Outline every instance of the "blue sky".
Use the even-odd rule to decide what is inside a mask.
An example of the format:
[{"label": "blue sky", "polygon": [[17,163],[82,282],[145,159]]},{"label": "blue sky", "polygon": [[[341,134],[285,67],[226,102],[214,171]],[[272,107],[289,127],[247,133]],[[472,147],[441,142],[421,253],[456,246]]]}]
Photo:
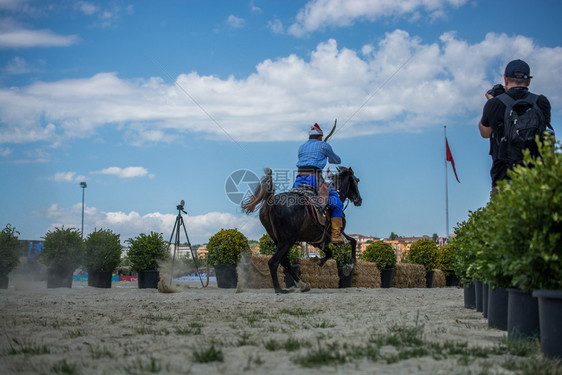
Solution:
[{"label": "blue sky", "polygon": [[531,65],[531,90],[546,95],[551,102],[553,128],[560,133],[562,94],[562,57],[560,16],[562,5],[559,1],[378,0],[250,1],[50,1],[0,0],[0,225],[13,224],[25,239],[38,239],[55,226],[81,227],[82,181],[86,181],[85,234],[102,227],[120,234],[123,241],[142,232],[157,231],[169,237],[181,198],[186,200],[186,224],[192,243],[203,243],[221,228],[239,228],[249,239],[258,239],[264,231],[256,215],[245,216],[224,191],[228,177],[237,170],[248,170],[262,177],[264,167],[293,172],[298,146],[307,139],[307,129],[317,121],[326,132],[337,117],[339,129],[330,142],[345,166],[351,166],[361,180],[362,207],[347,207],[348,232],[385,237],[392,231],[400,235],[445,234],[445,199],[444,124],[461,183],[457,183],[448,165],[450,230],[488,200],[490,187],[488,141],[480,138],[477,128],[487,89],[501,81],[506,62],[520,57]]}]

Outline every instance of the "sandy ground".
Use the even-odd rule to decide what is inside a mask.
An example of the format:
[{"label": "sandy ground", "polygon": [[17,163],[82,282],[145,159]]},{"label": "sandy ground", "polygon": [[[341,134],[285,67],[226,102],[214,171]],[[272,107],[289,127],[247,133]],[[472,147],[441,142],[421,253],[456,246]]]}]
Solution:
[{"label": "sandy ground", "polygon": [[[450,352],[445,354],[434,348],[468,345],[467,351],[492,352],[504,341],[505,332],[489,328],[481,313],[463,307],[463,290],[458,288],[422,289],[365,289],[361,288],[312,290],[306,293],[297,292],[285,295],[275,295],[272,290],[255,289],[237,293],[232,289],[219,289],[212,285],[204,289],[199,284],[177,284],[178,293],[160,293],[156,290],[138,289],[135,282],[114,282],[111,289],[91,288],[84,282],[74,282],[72,288],[46,289],[46,283],[11,284],[9,289],[0,291],[0,307],[0,374],[25,373],[104,374],[126,373],[239,374],[473,374],[487,373],[512,374],[500,365],[511,358],[510,354],[471,355]],[[414,354],[416,345],[407,343],[421,337],[425,351]],[[402,344],[393,344],[391,338],[404,337]]]}]

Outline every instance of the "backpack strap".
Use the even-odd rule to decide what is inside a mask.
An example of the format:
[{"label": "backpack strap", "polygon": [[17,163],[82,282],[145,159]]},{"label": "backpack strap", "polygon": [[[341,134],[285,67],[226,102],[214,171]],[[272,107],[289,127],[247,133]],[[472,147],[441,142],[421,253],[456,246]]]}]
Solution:
[{"label": "backpack strap", "polygon": [[504,120],[502,124],[498,128],[498,135],[496,138],[496,143],[500,144],[499,143],[501,139],[505,136],[506,132],[506,127],[509,126],[509,121],[511,113],[515,100],[510,96],[506,93],[502,93],[502,94],[495,97],[499,100],[504,104],[506,108],[504,112]]}]

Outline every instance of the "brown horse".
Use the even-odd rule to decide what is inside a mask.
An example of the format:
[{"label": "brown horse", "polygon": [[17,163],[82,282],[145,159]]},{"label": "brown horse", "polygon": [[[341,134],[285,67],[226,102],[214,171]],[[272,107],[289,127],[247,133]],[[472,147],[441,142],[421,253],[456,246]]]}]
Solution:
[{"label": "brown horse", "polygon": [[[276,293],[285,293],[289,292],[280,287],[277,275],[277,269],[280,264],[288,271],[302,291],[308,291],[309,288],[292,270],[287,256],[291,247],[297,242],[305,242],[320,247],[326,256],[317,262],[321,266],[333,255],[328,245],[330,241],[330,223],[328,219],[326,226],[320,225],[311,212],[307,199],[301,195],[293,192],[286,192],[275,195],[275,191],[271,169],[265,169],[265,175],[251,197],[243,202],[241,206],[244,212],[248,214],[255,211],[260,205],[259,216],[262,224],[277,246],[277,250],[268,263],[274,287]],[[354,174],[352,168],[338,167],[338,173],[331,177],[334,188],[343,203],[348,199],[356,206],[361,206],[362,200],[358,187],[359,180]],[[344,233],[342,228],[342,234],[351,244],[352,250],[351,255],[353,264],[356,258],[356,240]],[[345,228],[345,213],[343,219],[343,228]]]}]

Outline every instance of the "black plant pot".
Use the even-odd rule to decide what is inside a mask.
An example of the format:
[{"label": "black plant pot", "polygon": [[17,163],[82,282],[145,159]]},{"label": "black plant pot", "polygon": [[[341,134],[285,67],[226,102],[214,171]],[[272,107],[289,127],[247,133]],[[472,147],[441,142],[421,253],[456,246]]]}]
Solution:
[{"label": "black plant pot", "polygon": [[[284,271],[284,280],[286,288],[292,288],[296,287],[296,286],[295,282],[290,274],[285,270]],[[291,264],[291,268],[294,274],[295,273],[300,279],[300,264]]]},{"label": "black plant pot", "polygon": [[433,284],[434,275],[435,271],[433,270],[426,270],[426,288],[432,288]]},{"label": "black plant pot", "polygon": [[88,271],[88,286],[100,288],[111,288],[112,280],[112,271]]},{"label": "black plant pot", "polygon": [[482,307],[483,305],[482,313],[484,318],[488,318],[488,307],[489,295],[489,291],[490,287],[489,284],[483,284],[482,287]]},{"label": "black plant pot", "polygon": [[0,289],[7,289],[9,285],[9,282],[8,273],[4,274],[0,274]]},{"label": "black plant pot", "polygon": [[348,275],[345,275],[345,270],[344,272],[345,267],[338,267],[339,283],[339,288],[350,288],[352,285],[352,278],[353,274],[352,270]]},{"label": "black plant pot", "polygon": [[392,281],[394,272],[394,268],[386,268],[381,270],[381,287],[384,288],[391,288],[392,286]]},{"label": "black plant pot", "polygon": [[457,276],[456,275],[454,271],[450,270],[451,271],[446,271],[446,286],[459,286],[460,284],[460,278]]},{"label": "black plant pot", "polygon": [[47,288],[71,288],[73,279],[73,269],[71,270],[68,269],[55,267],[56,268],[49,268],[47,276]]},{"label": "black plant pot", "polygon": [[508,301],[509,297],[508,293],[506,289],[498,288],[490,288],[489,292],[488,311],[488,323],[489,327],[493,327],[502,330],[507,331],[508,309]]},{"label": "black plant pot", "polygon": [[540,330],[539,323],[538,299],[532,296],[532,292],[525,292],[518,289],[507,289],[509,294],[508,305],[508,337],[511,339],[517,339],[538,338]]},{"label": "black plant pot", "polygon": [[475,299],[476,311],[478,312],[482,312],[483,310],[483,299],[482,282],[480,281],[476,281],[475,284]]},{"label": "black plant pot", "polygon": [[470,309],[476,308],[475,307],[475,288],[474,283],[470,280],[464,282],[464,307]]},{"label": "black plant pot", "polygon": [[159,270],[144,270],[138,272],[138,289],[157,289],[159,280]]},{"label": "black plant pot", "polygon": [[538,298],[539,310],[540,332],[541,350],[543,354],[549,357],[562,360],[562,319],[559,318],[562,316],[562,290],[535,290],[532,295]]},{"label": "black plant pot", "polygon": [[218,288],[237,288],[237,272],[235,264],[217,264],[213,267],[215,268],[215,272],[217,283]]}]

